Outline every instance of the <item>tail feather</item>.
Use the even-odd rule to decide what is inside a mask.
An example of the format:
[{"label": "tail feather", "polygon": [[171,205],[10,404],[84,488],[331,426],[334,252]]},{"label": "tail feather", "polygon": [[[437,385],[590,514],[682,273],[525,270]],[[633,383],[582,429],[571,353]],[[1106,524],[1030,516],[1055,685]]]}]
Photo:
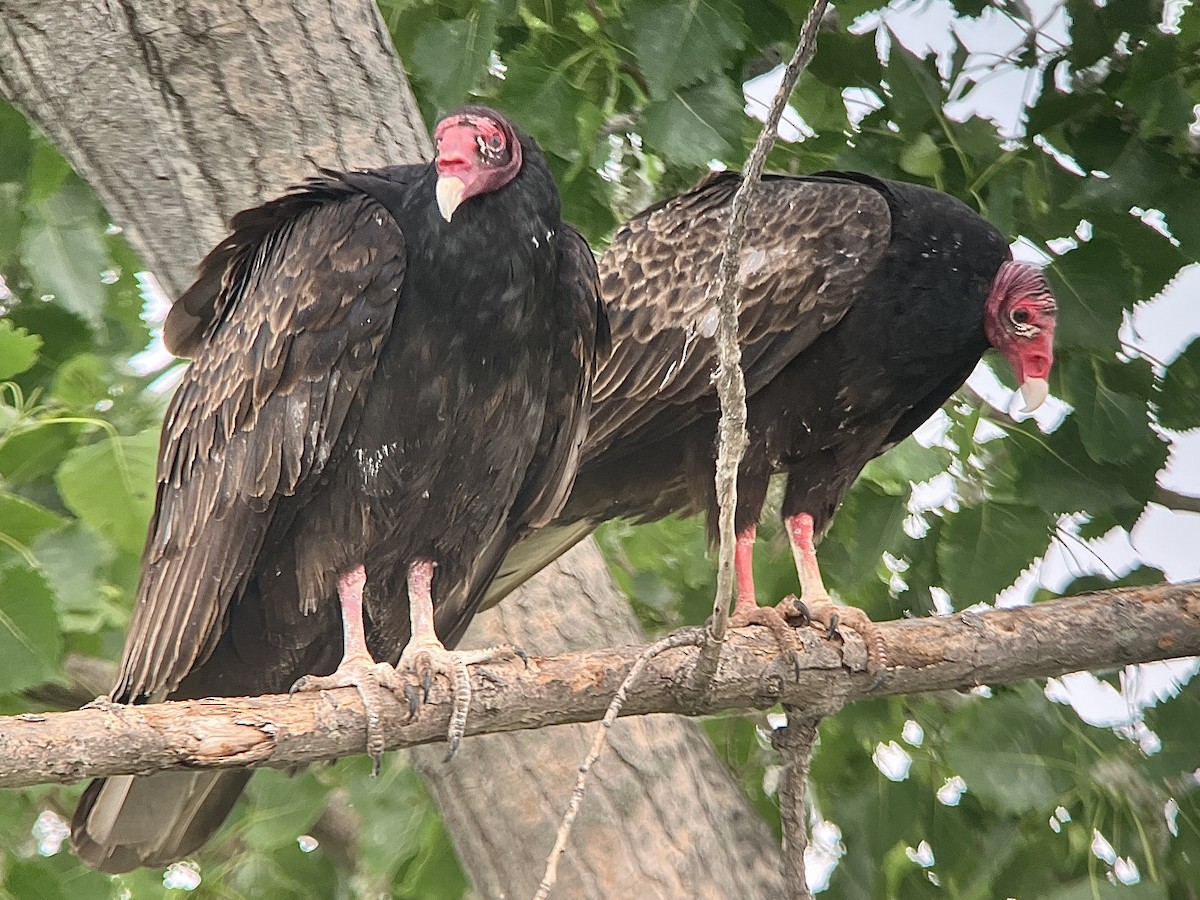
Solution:
[{"label": "tail feather", "polygon": [[214,772],[171,771],[145,776],[119,776],[94,781],[83,794],[72,821],[71,837],[76,852],[91,867],[110,873],[127,872],[142,866],[157,867],[167,865],[195,851],[217,830],[229,813],[252,773],[249,769]]},{"label": "tail feather", "polygon": [[506,596],[593,532],[599,523],[586,519],[573,522],[556,521],[526,535],[510,549],[489,586],[480,608],[487,609],[497,604]]}]

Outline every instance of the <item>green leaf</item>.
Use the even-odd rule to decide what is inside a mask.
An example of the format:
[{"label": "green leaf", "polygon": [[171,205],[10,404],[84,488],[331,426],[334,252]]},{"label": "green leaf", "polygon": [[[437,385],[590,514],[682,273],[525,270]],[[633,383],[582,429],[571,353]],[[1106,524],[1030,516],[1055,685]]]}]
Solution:
[{"label": "green leaf", "polygon": [[571,160],[579,155],[579,127],[577,122],[580,117],[599,119],[599,111],[588,101],[587,97],[573,86],[562,72],[547,68],[543,61],[524,55],[505,60],[508,70],[506,78],[499,89],[497,97],[504,109],[528,132],[535,136],[544,150]]},{"label": "green leaf", "polygon": [[52,295],[60,305],[97,330],[102,325],[105,301],[105,293],[100,274],[108,267],[109,257],[97,223],[99,208],[94,198],[83,184],[70,179],[53,195],[30,206],[30,217],[21,237],[21,260],[34,276],[39,290],[45,295]]},{"label": "green leaf", "polygon": [[919,59],[896,42],[892,49],[886,72],[886,79],[890,89],[885,108],[901,126],[902,134],[911,135],[926,132],[940,125],[942,105],[944,101],[944,91],[941,85],[934,58]]},{"label": "green leaf", "polygon": [[[77,521],[56,530],[41,534],[32,545],[32,552],[55,595],[59,612],[64,618],[64,627],[73,630],[91,630],[108,621],[108,610],[101,591],[100,570],[110,565],[115,556],[114,548],[82,523]],[[70,624],[65,620],[68,616],[74,617]]]},{"label": "green leaf", "polygon": [[147,429],[132,437],[120,436],[99,441],[71,451],[56,475],[56,482],[66,504],[96,532],[110,538],[118,547],[137,553],[144,543],[147,524],[153,507],[155,488],[155,466],[159,440],[158,429]]},{"label": "green leaf", "polygon": [[877,485],[886,493],[896,496],[908,496],[910,485],[925,482],[946,471],[951,461],[949,452],[943,447],[924,447],[912,438],[908,438],[867,464],[860,477]]},{"label": "green leaf", "polygon": [[37,358],[38,351],[42,344],[41,337],[15,325],[7,319],[0,319],[0,380],[8,379],[29,369]]},{"label": "green leaf", "polygon": [[921,178],[932,179],[941,173],[944,167],[941,155],[941,150],[928,134],[923,133],[907,145],[900,155],[900,166],[906,172]]},{"label": "green leaf", "polygon": [[1070,786],[1070,777],[1055,757],[1062,753],[1064,733],[1059,715],[1036,688],[1024,687],[992,698],[973,701],[970,707],[960,710],[953,723],[954,736],[945,745],[946,760],[951,769],[966,781],[969,792],[1001,814],[1014,815],[1045,811],[1047,817],[1054,808],[1061,793]]},{"label": "green leaf", "polygon": [[298,837],[306,832],[322,811],[325,801],[325,791],[313,771],[292,775],[274,770],[265,770],[257,774],[247,790],[252,799],[251,810],[242,824],[241,838],[255,848],[278,848],[295,844]]},{"label": "green leaf", "polygon": [[666,100],[679,90],[710,79],[724,70],[743,43],[746,29],[736,8],[725,0],[695,0],[685,3],[657,4],[643,1],[630,8],[629,23],[633,31],[632,44],[634,55],[654,99]]},{"label": "green leaf", "polygon": [[43,137],[37,135],[32,142],[32,156],[29,172],[29,200],[33,203],[45,201],[59,191],[72,173],[70,165],[51,143]]},{"label": "green leaf", "polygon": [[903,524],[908,515],[906,497],[889,495],[870,481],[860,480],[847,495],[830,531],[820,547],[822,571],[829,586],[847,601],[859,606],[869,606],[872,599],[877,600],[884,595],[889,575],[883,565],[882,556],[885,551],[893,551],[904,537]]},{"label": "green leaf", "polygon": [[1165,428],[1177,431],[1186,431],[1200,426],[1200,340],[1194,339],[1180,356],[1168,366],[1162,380],[1159,393],[1155,401],[1157,422]]},{"label": "green leaf", "polygon": [[91,353],[81,353],[64,362],[55,373],[52,390],[54,397],[64,405],[80,411],[91,412],[97,402],[109,398],[109,389],[115,379],[111,365],[99,355]]},{"label": "green leaf", "polygon": [[16,898],[38,898],[38,900],[67,900],[70,895],[66,892],[56,876],[38,860],[31,859],[25,860],[17,859],[8,864],[4,884],[6,896]]},{"label": "green leaf", "polygon": [[430,23],[416,38],[410,58],[406,59],[413,67],[415,73],[425,85],[439,112],[445,113],[465,102],[471,90],[485,70],[488,57],[495,41],[495,14],[490,10],[472,20],[466,19]]},{"label": "green leaf", "polygon": [[1071,884],[1040,895],[1038,900],[1166,900],[1168,895],[1163,885],[1144,880],[1132,885],[1114,884],[1101,877],[1081,879]]},{"label": "green leaf", "polygon": [[20,565],[14,565],[0,572],[0,693],[12,693],[57,677],[59,659],[61,655],[61,636],[50,587],[40,573]]},{"label": "green leaf", "polygon": [[6,551],[12,549],[11,545],[15,544],[22,548],[27,548],[38,536],[63,524],[63,518],[56,513],[24,498],[11,494],[0,492],[0,560],[7,557]]},{"label": "green leaf", "polygon": [[1054,262],[1051,271],[1059,283],[1054,292],[1060,306],[1060,326],[1056,334],[1057,345],[1065,347],[1075,346],[1115,352],[1117,348],[1117,332],[1130,301],[1137,299],[1134,282],[1122,247],[1109,239],[1098,236],[1091,241],[1081,244]]},{"label": "green leaf", "polygon": [[1055,517],[1040,507],[986,501],[979,506],[965,507],[947,518],[938,547],[938,560],[944,579],[944,588],[950,593],[958,608],[980,601],[991,602],[998,593],[1010,586],[1034,558],[1045,551]]},{"label": "green leaf", "polygon": [[1100,463],[1125,461],[1138,454],[1141,448],[1131,436],[1144,434],[1148,423],[1147,399],[1152,381],[1152,371],[1148,362],[1142,359],[1126,363],[1077,356],[1068,359],[1062,368],[1060,385],[1063,389],[1063,398],[1074,407],[1085,449],[1090,457]]},{"label": "green leaf", "polygon": [[742,103],[727,80],[720,79],[675,93],[668,99],[647,105],[641,131],[646,142],[669,160],[677,164],[697,167],[706,165],[710,160],[727,158],[734,150],[725,136],[742,124]]},{"label": "green leaf", "polygon": [[1137,456],[1122,464],[1099,464],[1084,450],[1076,416],[1067,418],[1052,434],[1044,435],[1028,424],[1007,426],[1008,438],[992,447],[987,471],[993,498],[1016,504],[1035,502],[1041,507],[1055,514],[1085,512],[1094,517],[1111,518],[1113,523],[1130,529],[1157,488],[1156,474],[1166,461],[1169,445],[1148,428],[1131,437],[1141,448]]},{"label": "green leaf", "polygon": [[32,152],[30,126],[24,116],[10,104],[0,101],[0,183],[23,182],[27,173]]}]

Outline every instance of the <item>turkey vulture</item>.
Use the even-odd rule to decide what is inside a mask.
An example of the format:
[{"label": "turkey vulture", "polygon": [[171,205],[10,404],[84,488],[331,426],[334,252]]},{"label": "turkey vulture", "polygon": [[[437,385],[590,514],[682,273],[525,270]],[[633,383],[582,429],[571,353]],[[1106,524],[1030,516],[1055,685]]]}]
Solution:
[{"label": "turkey vulture", "polygon": [[[809,177],[767,176],[753,200],[740,265],[740,334],[747,391],[749,448],[740,466],[736,515],[737,618],[771,624],[756,606],[750,562],[756,526],[772,473],[788,473],[782,512],[801,580],[803,600],[832,631],[837,622],[817,567],[812,541],[827,528],[844,494],[865,464],[912,433],[963,383],[989,345],[999,350],[1015,373],[1029,411],[1046,397],[1057,307],[1040,270],[1012,260],[1007,242],[998,230],[954,197],[926,187],[851,173],[823,173]],[[596,376],[591,424],[578,479],[560,519],[516,545],[491,588],[489,603],[498,599],[609,518],[625,517],[644,523],[675,513],[706,513],[710,538],[716,540],[715,455],[719,407],[710,378],[715,366],[716,299],[709,294],[739,174],[723,173],[636,216],[620,228],[598,267],[615,349]],[[876,629],[859,610],[837,607],[843,618],[866,638],[877,672],[885,659]]]},{"label": "turkey vulture", "polygon": [[[436,670],[469,691],[465,663],[479,658],[448,651],[477,609],[475,582],[489,580],[516,535],[553,519],[569,493],[586,428],[596,348],[607,335],[592,254],[582,235],[561,221],[558,192],[538,146],[493,110],[469,106],[438,123],[434,163],[341,173],[326,171],[293,192],[234,217],[231,235],[202,262],[198,279],[173,307],[164,330],[169,348],[194,358],[167,412],[160,449],[157,494],[133,617],[112,699],[125,703],[288,691],[353,685],[369,711],[368,747],[377,760],[383,746],[377,703],[383,688],[402,689],[412,707]],[[170,862],[194,850],[220,825],[249,777],[248,770],[112,777],[91,783],[74,816],[71,837],[82,859],[112,873]],[[465,720],[465,705],[451,722],[452,746]]]}]

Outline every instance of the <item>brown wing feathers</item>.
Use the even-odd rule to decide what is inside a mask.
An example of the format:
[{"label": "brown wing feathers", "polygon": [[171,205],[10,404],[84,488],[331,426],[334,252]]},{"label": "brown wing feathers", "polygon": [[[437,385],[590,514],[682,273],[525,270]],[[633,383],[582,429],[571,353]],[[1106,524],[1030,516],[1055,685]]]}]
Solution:
[{"label": "brown wing feathers", "polygon": [[[741,176],[722,172],[686,194],[661,203],[622,226],[598,267],[613,330],[614,354],[597,374],[593,415],[585,458],[592,458],[617,440],[641,443],[676,430],[715,406],[710,378],[715,362],[713,285],[719,261],[716,257],[728,223],[729,205]],[[740,329],[748,391],[758,390],[844,314],[862,278],[870,272],[886,245],[891,220],[885,200],[871,188],[843,181],[774,177],[766,179],[750,211],[741,263]],[[653,418],[653,431],[638,433]]]},{"label": "brown wing feathers", "polygon": [[[167,414],[160,459],[160,499],[144,558],[144,575],[115,696],[124,700],[160,695],[175,688],[187,672],[213,649],[225,609],[242,590],[279,502],[322,468],[365,379],[369,378],[378,345],[388,330],[404,270],[403,238],[392,217],[368,197],[343,191],[331,203],[305,193],[238,216],[242,228],[212,253],[182,313],[174,340],[185,349],[200,335],[208,335],[210,350],[189,368]],[[228,266],[221,294],[202,300],[196,289],[212,283],[209,266]],[[300,220],[276,218],[292,211]],[[259,234],[261,246],[249,244]]]}]

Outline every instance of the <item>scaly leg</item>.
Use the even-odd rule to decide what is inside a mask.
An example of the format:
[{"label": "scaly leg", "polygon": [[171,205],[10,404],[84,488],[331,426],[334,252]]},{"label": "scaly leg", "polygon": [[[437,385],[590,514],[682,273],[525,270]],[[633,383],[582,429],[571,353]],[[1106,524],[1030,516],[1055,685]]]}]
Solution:
[{"label": "scaly leg", "polygon": [[393,687],[395,679],[394,669],[386,663],[376,663],[366,645],[363,618],[363,593],[366,581],[365,567],[360,565],[338,577],[337,586],[342,618],[344,651],[342,659],[335,671],[327,676],[305,675],[293,684],[291,692],[318,691],[341,687],[356,687],[365,709],[367,718],[367,751],[373,759],[374,772],[378,773],[384,748],[384,737],[381,712],[383,687]]},{"label": "scaly leg", "polygon": [[885,645],[877,625],[861,610],[856,607],[834,604],[823,583],[815,553],[813,517],[806,512],[786,517],[785,522],[801,586],[801,598],[787,598],[780,606],[787,604],[813,621],[825,627],[829,637],[837,636],[839,624],[847,625],[858,633],[866,645],[868,653],[868,671],[873,677],[873,687],[881,683],[886,676],[887,657]]},{"label": "scaly leg", "polygon": [[733,614],[729,621],[730,627],[741,627],[749,625],[759,625],[770,629],[782,651],[786,654],[791,654],[798,676],[801,665],[798,654],[800,649],[795,633],[787,623],[781,611],[773,607],[759,607],[756,601],[753,571],[753,552],[756,535],[756,526],[752,524],[737,534],[735,553],[736,601]]},{"label": "scaly leg", "polygon": [[[409,566],[408,577],[411,635],[396,668],[397,673],[410,672],[416,679],[427,701],[434,672],[446,675],[453,689],[454,703],[447,736],[448,744],[447,761],[454,755],[464,734],[472,693],[470,675],[467,666],[521,655],[512,647],[496,647],[467,651],[448,651],[437,637],[434,627],[434,614],[431,588],[435,563],[431,560],[417,560]],[[403,690],[409,704],[410,716],[415,715],[418,705],[418,690],[416,685],[406,684]]]}]

